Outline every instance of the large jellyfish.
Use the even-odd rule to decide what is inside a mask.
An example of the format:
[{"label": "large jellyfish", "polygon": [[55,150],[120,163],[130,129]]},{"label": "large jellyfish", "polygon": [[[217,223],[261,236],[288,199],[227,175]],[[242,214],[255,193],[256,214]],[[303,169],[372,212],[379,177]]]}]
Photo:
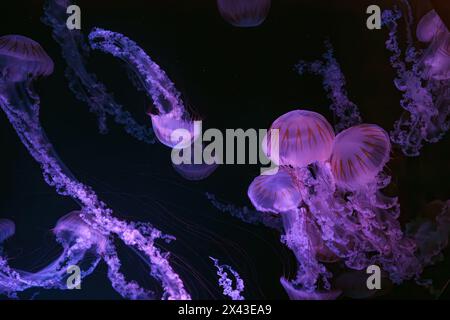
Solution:
[{"label": "large jellyfish", "polygon": [[449,113],[450,113],[450,34],[446,27],[435,11],[428,12],[420,21],[417,28],[417,37],[419,41],[429,43],[426,49],[415,48],[411,30],[413,21],[410,7],[408,1],[403,1],[406,6],[407,28],[408,40],[404,53],[398,39],[398,20],[403,16],[399,9],[383,11],[383,22],[389,29],[389,37],[386,43],[386,47],[391,53],[390,63],[398,75],[394,82],[398,90],[402,92],[403,96],[400,104],[405,110],[401,117],[395,124],[391,136],[392,141],[399,144],[404,154],[408,156],[418,156],[424,142],[435,143],[441,139],[450,127]]},{"label": "large jellyfish", "polygon": [[270,10],[271,4],[271,0],[217,0],[217,5],[220,13],[224,19],[232,25],[238,27],[256,27],[262,24],[265,20]]},{"label": "large jellyfish", "polygon": [[309,73],[323,77],[323,84],[324,88],[327,92],[328,97],[332,102],[330,108],[334,114],[335,130],[339,132],[354,125],[361,123],[362,120],[358,108],[348,97],[345,87],[345,77],[341,70],[340,66],[334,56],[334,51],[330,42],[326,40],[325,45],[327,50],[323,57],[323,61],[319,60],[312,62],[300,61],[296,67],[297,71],[301,74]]},{"label": "large jellyfish", "polygon": [[78,30],[69,30],[66,25],[67,16],[66,11],[68,7],[72,4],[72,0],[47,0],[44,10],[43,22],[52,28],[52,34],[54,39],[61,47],[63,56],[67,64],[67,68],[65,74],[69,83],[69,87],[75,95],[77,99],[85,103],[90,107],[90,111],[97,115],[100,132],[107,133],[107,127],[106,118],[109,114],[119,124],[123,125],[126,132],[139,140],[149,143],[154,143],[154,136],[151,127],[141,125],[133,118],[131,114],[123,109],[123,107],[116,102],[111,94],[107,92],[105,85],[98,80],[94,74],[88,72],[85,61],[89,54],[90,49],[85,41],[82,32]]},{"label": "large jellyfish", "polygon": [[[193,144],[201,133],[192,114],[189,113],[182,100],[180,94],[173,83],[162,69],[132,40],[119,33],[96,28],[90,33],[89,38],[90,44],[92,48],[108,53],[123,60],[140,83],[155,106],[155,112],[149,112],[156,137],[163,144],[169,147],[186,152],[191,149]],[[215,163],[211,164],[201,163],[203,164],[190,163],[175,166],[176,171],[189,180],[200,180],[205,178],[214,172],[218,165]],[[195,154],[191,151],[191,155]]]},{"label": "large jellyfish", "polygon": [[[155,245],[155,240],[159,238],[168,241],[174,237],[163,235],[160,231],[145,223],[126,222],[113,217],[112,212],[97,196],[92,189],[78,181],[64,165],[57,155],[40,124],[39,115],[39,98],[32,85],[37,78],[50,75],[53,70],[53,62],[38,43],[28,38],[17,35],[7,35],[0,38],[0,105],[24,145],[33,157],[40,165],[46,182],[55,188],[59,194],[71,197],[78,202],[81,207],[80,218],[97,232],[109,236],[117,236],[128,246],[136,250],[150,267],[150,272],[161,284],[164,291],[163,298],[172,299],[190,299],[189,295],[185,289],[182,280],[169,264],[168,255],[161,252]],[[118,266],[117,261],[111,260],[110,267]]]},{"label": "large jellyfish", "polygon": [[[391,147],[388,134],[381,128],[372,124],[362,124],[351,127],[336,135],[324,117],[312,111],[296,110],[283,115],[274,121],[272,127],[280,130],[280,140],[279,171],[274,175],[263,175],[256,177],[249,187],[248,195],[252,203],[261,214],[261,221],[253,218],[257,213],[247,210],[242,210],[219,203],[209,195],[217,207],[238,217],[245,217],[246,212],[250,212],[250,222],[264,221],[264,215],[270,214],[279,216],[282,221],[282,242],[293,251],[298,263],[297,276],[292,280],[281,278],[281,283],[291,299],[335,299],[342,293],[361,297],[364,293],[349,287],[346,280],[331,281],[333,275],[326,266],[341,261],[346,268],[361,271],[372,265],[379,265],[388,280],[397,284],[409,279],[419,280],[424,267],[428,265],[446,244],[442,239],[449,230],[448,212],[436,219],[440,237],[421,237],[415,232],[404,234],[397,219],[400,213],[397,199],[386,196],[381,190],[390,183],[390,178],[383,173],[383,169],[389,158]],[[421,254],[417,250],[426,244],[429,249]],[[276,155],[266,154],[270,158],[277,159]],[[275,218],[268,225],[276,225]],[[270,139],[264,139],[263,143],[269,143]],[[263,150],[271,149],[267,145]]]}]

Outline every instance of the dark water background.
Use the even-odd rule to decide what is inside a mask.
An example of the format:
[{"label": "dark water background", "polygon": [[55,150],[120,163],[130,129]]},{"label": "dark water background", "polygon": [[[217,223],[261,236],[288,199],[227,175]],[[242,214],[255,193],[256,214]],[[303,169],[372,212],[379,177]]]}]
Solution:
[{"label": "dark water background", "polygon": [[[274,0],[268,20],[259,28],[241,29],[232,27],[222,20],[213,0],[91,1],[78,1],[82,11],[82,30],[86,35],[94,25],[122,33],[138,43],[167,73],[182,93],[186,103],[203,116],[205,128],[267,128],[280,115],[298,107],[318,111],[332,121],[329,104],[318,77],[298,75],[293,67],[300,59],[315,60],[324,52],[323,41],[328,37],[334,46],[338,60],[346,77],[349,96],[359,107],[365,122],[378,124],[389,131],[402,111],[399,105],[400,96],[392,84],[394,74],[388,62],[389,56],[384,46],[386,31],[369,31],[365,26],[367,5],[376,3],[387,9],[394,1],[336,0]],[[287,299],[279,281],[280,276],[294,276],[296,269],[294,257],[279,241],[279,234],[266,228],[247,225],[212,207],[203,195],[207,191],[237,205],[250,205],[246,192],[248,185],[259,172],[259,166],[222,166],[207,180],[199,182],[186,181],[173,170],[170,161],[170,150],[159,144],[147,145],[132,138],[110,120],[108,135],[99,135],[95,116],[89,112],[87,106],[74,98],[64,76],[65,65],[58,46],[51,37],[51,29],[40,22],[43,0],[1,1],[1,34],[22,34],[39,42],[55,62],[55,74],[37,84],[41,99],[41,122],[61,158],[80,180],[91,186],[120,218],[148,221],[165,232],[177,236],[177,242],[162,246],[172,252],[174,268],[179,272],[194,299],[222,298],[214,268],[208,256],[213,256],[234,267],[246,282],[245,297],[253,299]],[[12,265],[28,270],[37,270],[57,256],[59,250],[50,231],[59,217],[78,208],[71,199],[61,197],[43,181],[39,167],[29,155],[2,112],[0,116],[0,216],[14,220],[17,227],[16,236],[5,246]],[[395,147],[388,170],[393,177],[392,192],[399,195],[402,208],[401,222],[408,221],[419,215],[425,205],[434,199],[449,199],[449,135],[440,143],[425,146],[419,158],[405,158]],[[93,52],[87,68],[106,84],[117,100],[142,123],[150,123],[145,113],[151,101],[132,86],[120,61],[99,52]],[[37,299],[99,299],[120,298],[111,287],[102,264],[96,272],[84,281],[82,291],[39,291]],[[147,270],[132,253],[125,249],[121,253],[126,274],[151,288],[159,289],[146,274]],[[393,289],[385,298],[430,298],[426,291],[411,282]],[[425,272],[434,277],[437,287],[443,287],[450,277],[450,263],[448,259]],[[450,290],[446,290],[440,298],[450,298]],[[36,291],[30,289],[23,297],[28,298]]]}]

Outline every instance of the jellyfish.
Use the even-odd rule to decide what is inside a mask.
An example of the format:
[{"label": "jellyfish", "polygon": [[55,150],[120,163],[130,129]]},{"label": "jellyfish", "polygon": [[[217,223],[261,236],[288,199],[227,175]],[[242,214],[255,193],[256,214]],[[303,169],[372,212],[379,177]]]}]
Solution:
[{"label": "jellyfish", "polygon": [[330,108],[333,113],[335,122],[335,129],[337,133],[352,126],[361,123],[362,120],[358,108],[348,97],[345,87],[346,83],[344,74],[342,72],[339,64],[335,58],[333,48],[330,42],[326,40],[325,45],[327,50],[323,57],[323,61],[319,60],[312,62],[301,61],[295,66],[300,75],[309,73],[323,77],[323,85],[328,97],[332,102]]},{"label": "jellyfish", "polygon": [[191,181],[197,181],[206,179],[208,177],[216,170],[219,165],[215,163],[213,164],[208,164],[204,163],[200,164],[191,163],[187,164],[183,163],[179,164],[171,164],[177,173],[184,178]]},{"label": "jellyfish", "polygon": [[[68,279],[70,267],[75,266],[80,267],[80,280],[86,277],[94,271],[101,259],[100,257],[108,241],[106,237],[93,229],[82,221],[78,216],[78,212],[72,212],[59,219],[53,231],[57,241],[61,246],[63,250],[61,254],[52,262],[45,267],[35,272],[30,272],[10,267],[7,259],[4,255],[0,255],[0,293],[11,298],[18,298],[17,294],[31,288],[40,288],[66,290],[69,288],[68,283]],[[15,225],[10,221],[0,224],[2,228],[6,226],[10,232],[15,230],[10,227]]]},{"label": "jellyfish", "polygon": [[[119,33],[105,30],[96,27],[89,35],[89,42],[92,48],[108,53],[124,61],[132,74],[134,74],[137,80],[153,102],[155,108],[154,112],[148,112],[152,123],[153,129],[157,138],[162,144],[174,149],[187,151],[199,137],[201,133],[197,125],[194,115],[191,114],[182,101],[181,95],[177,90],[174,84],[160,67],[132,40]],[[190,180],[199,180],[204,179],[214,172],[217,167],[217,162],[210,164],[190,164],[174,165],[176,171],[182,176]]]},{"label": "jellyfish", "polygon": [[260,25],[264,22],[268,15],[270,10],[271,4],[271,0],[217,0],[217,5],[220,13],[223,18],[229,23],[234,26],[247,28],[248,27],[256,27]]},{"label": "jellyfish", "polygon": [[112,95],[107,90],[104,84],[99,81],[96,76],[88,71],[86,65],[86,61],[90,53],[90,49],[84,38],[83,32],[76,30],[69,30],[66,25],[67,16],[66,11],[68,6],[72,4],[72,0],[47,0],[44,10],[44,15],[41,20],[47,25],[52,28],[52,35],[54,39],[61,47],[62,53],[67,65],[65,75],[69,83],[69,87],[77,99],[87,104],[92,112],[97,115],[99,128],[101,133],[106,133],[108,129],[106,121],[108,116],[111,116],[118,124],[122,125],[127,133],[139,140],[150,144],[154,143],[154,136],[151,127],[139,124],[128,111],[124,110],[122,106],[116,102]]},{"label": "jellyfish", "polygon": [[[214,264],[217,270],[217,274],[220,278],[219,279],[219,284],[223,289],[223,294],[229,297],[233,300],[245,300],[242,294],[245,288],[244,282],[240,276],[239,273],[234,270],[231,266],[227,265],[220,265],[218,259],[210,257]],[[234,282],[229,277],[229,273],[225,270],[227,270],[231,273],[235,280]],[[235,288],[233,288],[233,283],[235,283]]]},{"label": "jellyfish", "polygon": [[[194,122],[184,105],[179,93],[172,82],[161,68],[155,63],[150,58],[135,42],[124,36],[119,33],[105,30],[96,27],[89,35],[89,42],[91,47],[119,58],[125,62],[130,70],[134,71],[142,86],[153,102],[157,112],[156,114],[150,113],[151,119],[156,136],[161,143],[171,148],[177,147],[182,148],[189,146],[199,136],[194,131]],[[181,143],[181,137],[178,139],[172,139],[172,133],[178,129],[184,130],[191,135],[186,143]]]},{"label": "jellyfish", "polygon": [[431,43],[426,51],[423,55],[421,63],[423,64],[427,74],[427,78],[431,78],[437,80],[447,81],[450,80],[450,34],[445,25],[435,11],[436,10],[431,10],[420,20],[416,32],[418,40],[424,43]]},{"label": "jellyfish", "polygon": [[169,264],[168,255],[161,252],[155,245],[155,240],[159,238],[168,242],[175,238],[164,234],[149,224],[123,221],[114,217],[112,211],[102,202],[91,188],[78,181],[57,155],[40,124],[39,115],[39,97],[32,87],[33,82],[38,78],[50,75],[53,70],[53,62],[38,43],[24,36],[12,35],[0,37],[0,105],[24,145],[32,156],[40,165],[46,182],[55,188],[59,194],[73,198],[82,207],[80,216],[83,221],[100,233],[120,238],[126,245],[135,249],[150,267],[150,272],[162,285],[164,292],[163,298],[172,299],[189,299],[190,295],[186,291],[182,280]]},{"label": "jellyfish", "polygon": [[[342,131],[336,135],[325,118],[315,112],[304,110],[294,110],[277,118],[271,126],[279,129],[280,160],[278,173],[271,175],[261,175],[255,178],[248,188],[248,197],[257,211],[222,203],[210,194],[206,195],[217,208],[250,223],[264,224],[282,232],[281,241],[293,252],[298,264],[297,275],[291,280],[281,276],[280,282],[291,299],[312,300],[335,299],[341,295],[363,295],[358,288],[349,288],[345,280],[333,281],[333,275],[328,266],[339,262],[343,272],[361,271],[374,264],[382,268],[386,283],[398,284],[414,278],[418,284],[422,284],[420,276],[424,268],[434,260],[446,243],[435,240],[436,249],[428,252],[427,259],[420,258],[418,232],[403,232],[398,220],[400,209],[397,198],[385,195],[382,190],[390,183],[390,178],[383,171],[388,160],[391,148],[389,136],[381,127],[373,124],[358,124]],[[440,240],[448,233],[446,216],[439,219]],[[267,153],[271,139],[263,139],[263,150]],[[310,137],[305,138],[303,132],[310,132]],[[288,132],[284,141],[282,135]],[[294,136],[293,132],[301,133]]]},{"label": "jellyfish", "polygon": [[[322,115],[306,110],[294,110],[283,115],[274,122],[271,127],[263,142],[263,149],[269,159],[271,159],[274,163],[282,165],[290,165],[296,167],[301,167],[315,161],[323,161],[329,158],[331,152],[334,136],[334,132],[331,126]],[[272,149],[271,144],[272,139],[271,134],[274,130],[278,130],[279,136],[279,155],[270,154]]]},{"label": "jellyfish", "polygon": [[[450,35],[438,15],[433,11],[426,14],[418,24],[417,37],[420,41],[431,42],[426,49],[415,48],[413,40],[408,41],[407,46],[404,53],[398,40],[398,21],[403,14],[398,10],[384,10],[382,17],[383,24],[389,28],[389,36],[386,42],[386,48],[391,54],[390,62],[397,75],[394,83],[396,87],[403,94],[400,104],[405,111],[394,125],[394,129],[390,134],[392,141],[400,146],[405,156],[418,156],[424,142],[436,143],[443,137],[450,127],[450,86],[449,77],[450,73],[449,40]],[[412,23],[411,18],[407,19],[407,33],[411,33]],[[408,1],[404,1],[409,12],[410,8]]]}]

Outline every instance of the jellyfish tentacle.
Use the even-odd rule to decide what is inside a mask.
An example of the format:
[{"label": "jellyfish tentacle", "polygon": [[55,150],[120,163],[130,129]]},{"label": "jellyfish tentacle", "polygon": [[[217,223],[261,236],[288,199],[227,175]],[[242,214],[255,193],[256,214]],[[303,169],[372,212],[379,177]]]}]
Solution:
[{"label": "jellyfish tentacle", "polygon": [[72,2],[71,0],[63,1],[51,0],[47,0],[44,10],[44,15],[41,20],[47,25],[52,28],[52,35],[56,42],[60,45],[63,56],[67,64],[65,75],[69,83],[69,87],[77,99],[88,104],[91,112],[97,115],[100,133],[105,133],[108,131],[106,120],[107,115],[112,116],[117,123],[122,125],[127,133],[139,140],[151,144],[155,142],[153,133],[151,127],[141,125],[133,118],[131,114],[115,101],[112,95],[108,93],[104,84],[100,82],[94,74],[88,72],[86,68],[86,58],[88,57],[90,48],[85,41],[82,33],[77,30],[69,30],[66,25],[67,16],[66,9]]},{"label": "jellyfish tentacle", "polygon": [[[245,288],[244,282],[240,276],[239,273],[234,270],[231,266],[227,265],[220,265],[218,259],[210,257],[214,264],[217,270],[217,274],[220,278],[219,279],[219,284],[223,289],[223,294],[230,297],[233,300],[245,300],[242,294]],[[231,273],[235,280],[235,285],[233,289],[233,280],[229,278],[228,272],[225,270],[227,270]]]},{"label": "jellyfish tentacle", "polygon": [[32,40],[21,36],[5,36],[1,38],[7,43],[17,42],[33,46],[42,51],[38,58],[29,56],[27,52],[13,52],[8,48],[0,48],[0,74],[4,75],[0,79],[0,105],[23,143],[31,155],[40,165],[47,183],[55,187],[58,193],[72,198],[79,203],[82,209],[81,218],[96,230],[103,234],[115,234],[127,245],[135,248],[142,253],[150,267],[151,275],[157,279],[161,284],[165,293],[165,298],[172,299],[190,299],[190,295],[186,291],[182,280],[169,264],[168,256],[162,253],[154,244],[154,240],[158,238],[168,239],[160,231],[150,225],[123,221],[113,217],[112,212],[97,196],[91,188],[78,181],[62,163],[41,127],[39,119],[39,102],[38,97],[31,87],[31,82],[39,76],[48,75],[53,69],[53,63],[40,46]]},{"label": "jellyfish tentacle", "polygon": [[330,42],[326,40],[325,45],[327,51],[323,55],[323,61],[317,61],[311,62],[301,61],[295,66],[300,75],[307,73],[309,73],[323,77],[323,85],[328,97],[332,103],[330,106],[336,120],[335,128],[336,132],[339,132],[350,127],[361,123],[362,121],[358,107],[349,99],[345,88],[346,84],[345,77],[342,72],[339,64],[334,56],[334,50]]}]

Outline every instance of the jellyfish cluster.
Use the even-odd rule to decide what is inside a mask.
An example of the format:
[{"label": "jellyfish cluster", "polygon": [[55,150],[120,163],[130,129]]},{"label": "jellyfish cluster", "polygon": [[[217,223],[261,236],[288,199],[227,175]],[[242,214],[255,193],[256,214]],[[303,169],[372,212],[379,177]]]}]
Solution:
[{"label": "jellyfish cluster", "polygon": [[[335,299],[343,295],[358,298],[372,296],[363,285],[367,269],[375,265],[383,269],[383,280],[391,286],[411,279],[433,291],[432,281],[423,278],[424,268],[438,262],[447,246],[450,232],[450,204],[449,200],[433,202],[424,216],[403,226],[399,223],[400,203],[385,190],[392,180],[385,170],[391,156],[392,142],[399,145],[407,156],[417,156],[424,142],[437,142],[449,128],[450,88],[450,33],[435,11],[428,12],[417,24],[417,39],[427,47],[415,48],[411,29],[413,24],[410,5],[404,0],[406,9],[407,43],[403,53],[398,38],[398,20],[403,16],[400,10],[388,10],[383,13],[383,21],[390,31],[386,47],[392,54],[390,61],[396,72],[395,86],[403,95],[401,105],[405,110],[390,135],[378,125],[364,123],[357,105],[349,99],[345,87],[345,78],[328,40],[322,60],[297,63],[296,72],[321,76],[334,118],[333,125],[321,114],[308,109],[294,109],[278,117],[271,125],[260,146],[266,157],[276,164],[276,169],[255,177],[248,187],[247,196],[254,208],[240,207],[220,201],[212,192],[205,195],[216,208],[248,223],[270,228],[281,235],[280,240],[292,253],[297,265],[295,277],[281,276],[280,283],[289,297],[295,300],[316,300]],[[40,167],[44,179],[59,195],[72,198],[79,208],[60,217],[51,231],[62,252],[47,265],[34,272],[12,267],[4,246],[16,233],[15,222],[0,218],[0,294],[14,299],[30,288],[70,290],[68,269],[79,268],[80,280],[92,274],[100,263],[105,263],[111,287],[125,299],[157,299],[190,300],[191,296],[182,278],[172,266],[170,254],[160,249],[160,243],[176,241],[176,237],[163,232],[149,223],[119,219],[89,186],[78,180],[57,154],[40,121],[40,98],[33,84],[39,79],[51,76],[54,70],[54,62],[39,43],[23,35],[5,35],[0,37],[0,106],[24,146]],[[200,133],[196,125],[196,116],[185,106],[181,94],[164,70],[135,41],[120,33],[95,27],[86,38],[81,31],[66,29],[66,8],[73,3],[69,0],[47,0],[42,21],[52,29],[53,38],[60,46],[67,66],[66,75],[68,85],[74,95],[97,115],[100,132],[107,133],[107,116],[111,117],[136,139],[150,145],[157,141],[173,151],[194,153]],[[138,123],[87,67],[91,50],[111,55],[123,61],[133,85],[145,92],[154,107],[147,112],[149,125]],[[270,12],[271,0],[217,0],[217,7],[222,17],[234,27],[257,27],[264,22]],[[127,277],[118,253],[118,245],[129,247],[144,264],[150,277],[160,284],[163,293],[159,295]],[[234,268],[210,256],[223,295],[233,300],[244,300],[245,281]],[[181,163],[171,165],[183,178],[194,181],[206,179],[218,168],[216,164]]]},{"label": "jellyfish cluster", "polygon": [[[400,146],[404,154],[408,156],[418,156],[424,142],[435,143],[441,139],[449,129],[450,125],[450,32],[434,9],[421,18],[417,25],[417,40],[423,44],[416,47],[414,43],[412,14],[408,1],[404,0],[405,14],[399,9],[383,11],[383,24],[389,28],[389,36],[385,46],[391,54],[390,62],[396,73],[395,86],[402,94],[401,107],[405,110],[398,121],[394,124],[394,129],[391,133],[391,140]],[[406,16],[407,42],[404,49],[400,43],[398,30],[399,20],[402,16]]]}]

